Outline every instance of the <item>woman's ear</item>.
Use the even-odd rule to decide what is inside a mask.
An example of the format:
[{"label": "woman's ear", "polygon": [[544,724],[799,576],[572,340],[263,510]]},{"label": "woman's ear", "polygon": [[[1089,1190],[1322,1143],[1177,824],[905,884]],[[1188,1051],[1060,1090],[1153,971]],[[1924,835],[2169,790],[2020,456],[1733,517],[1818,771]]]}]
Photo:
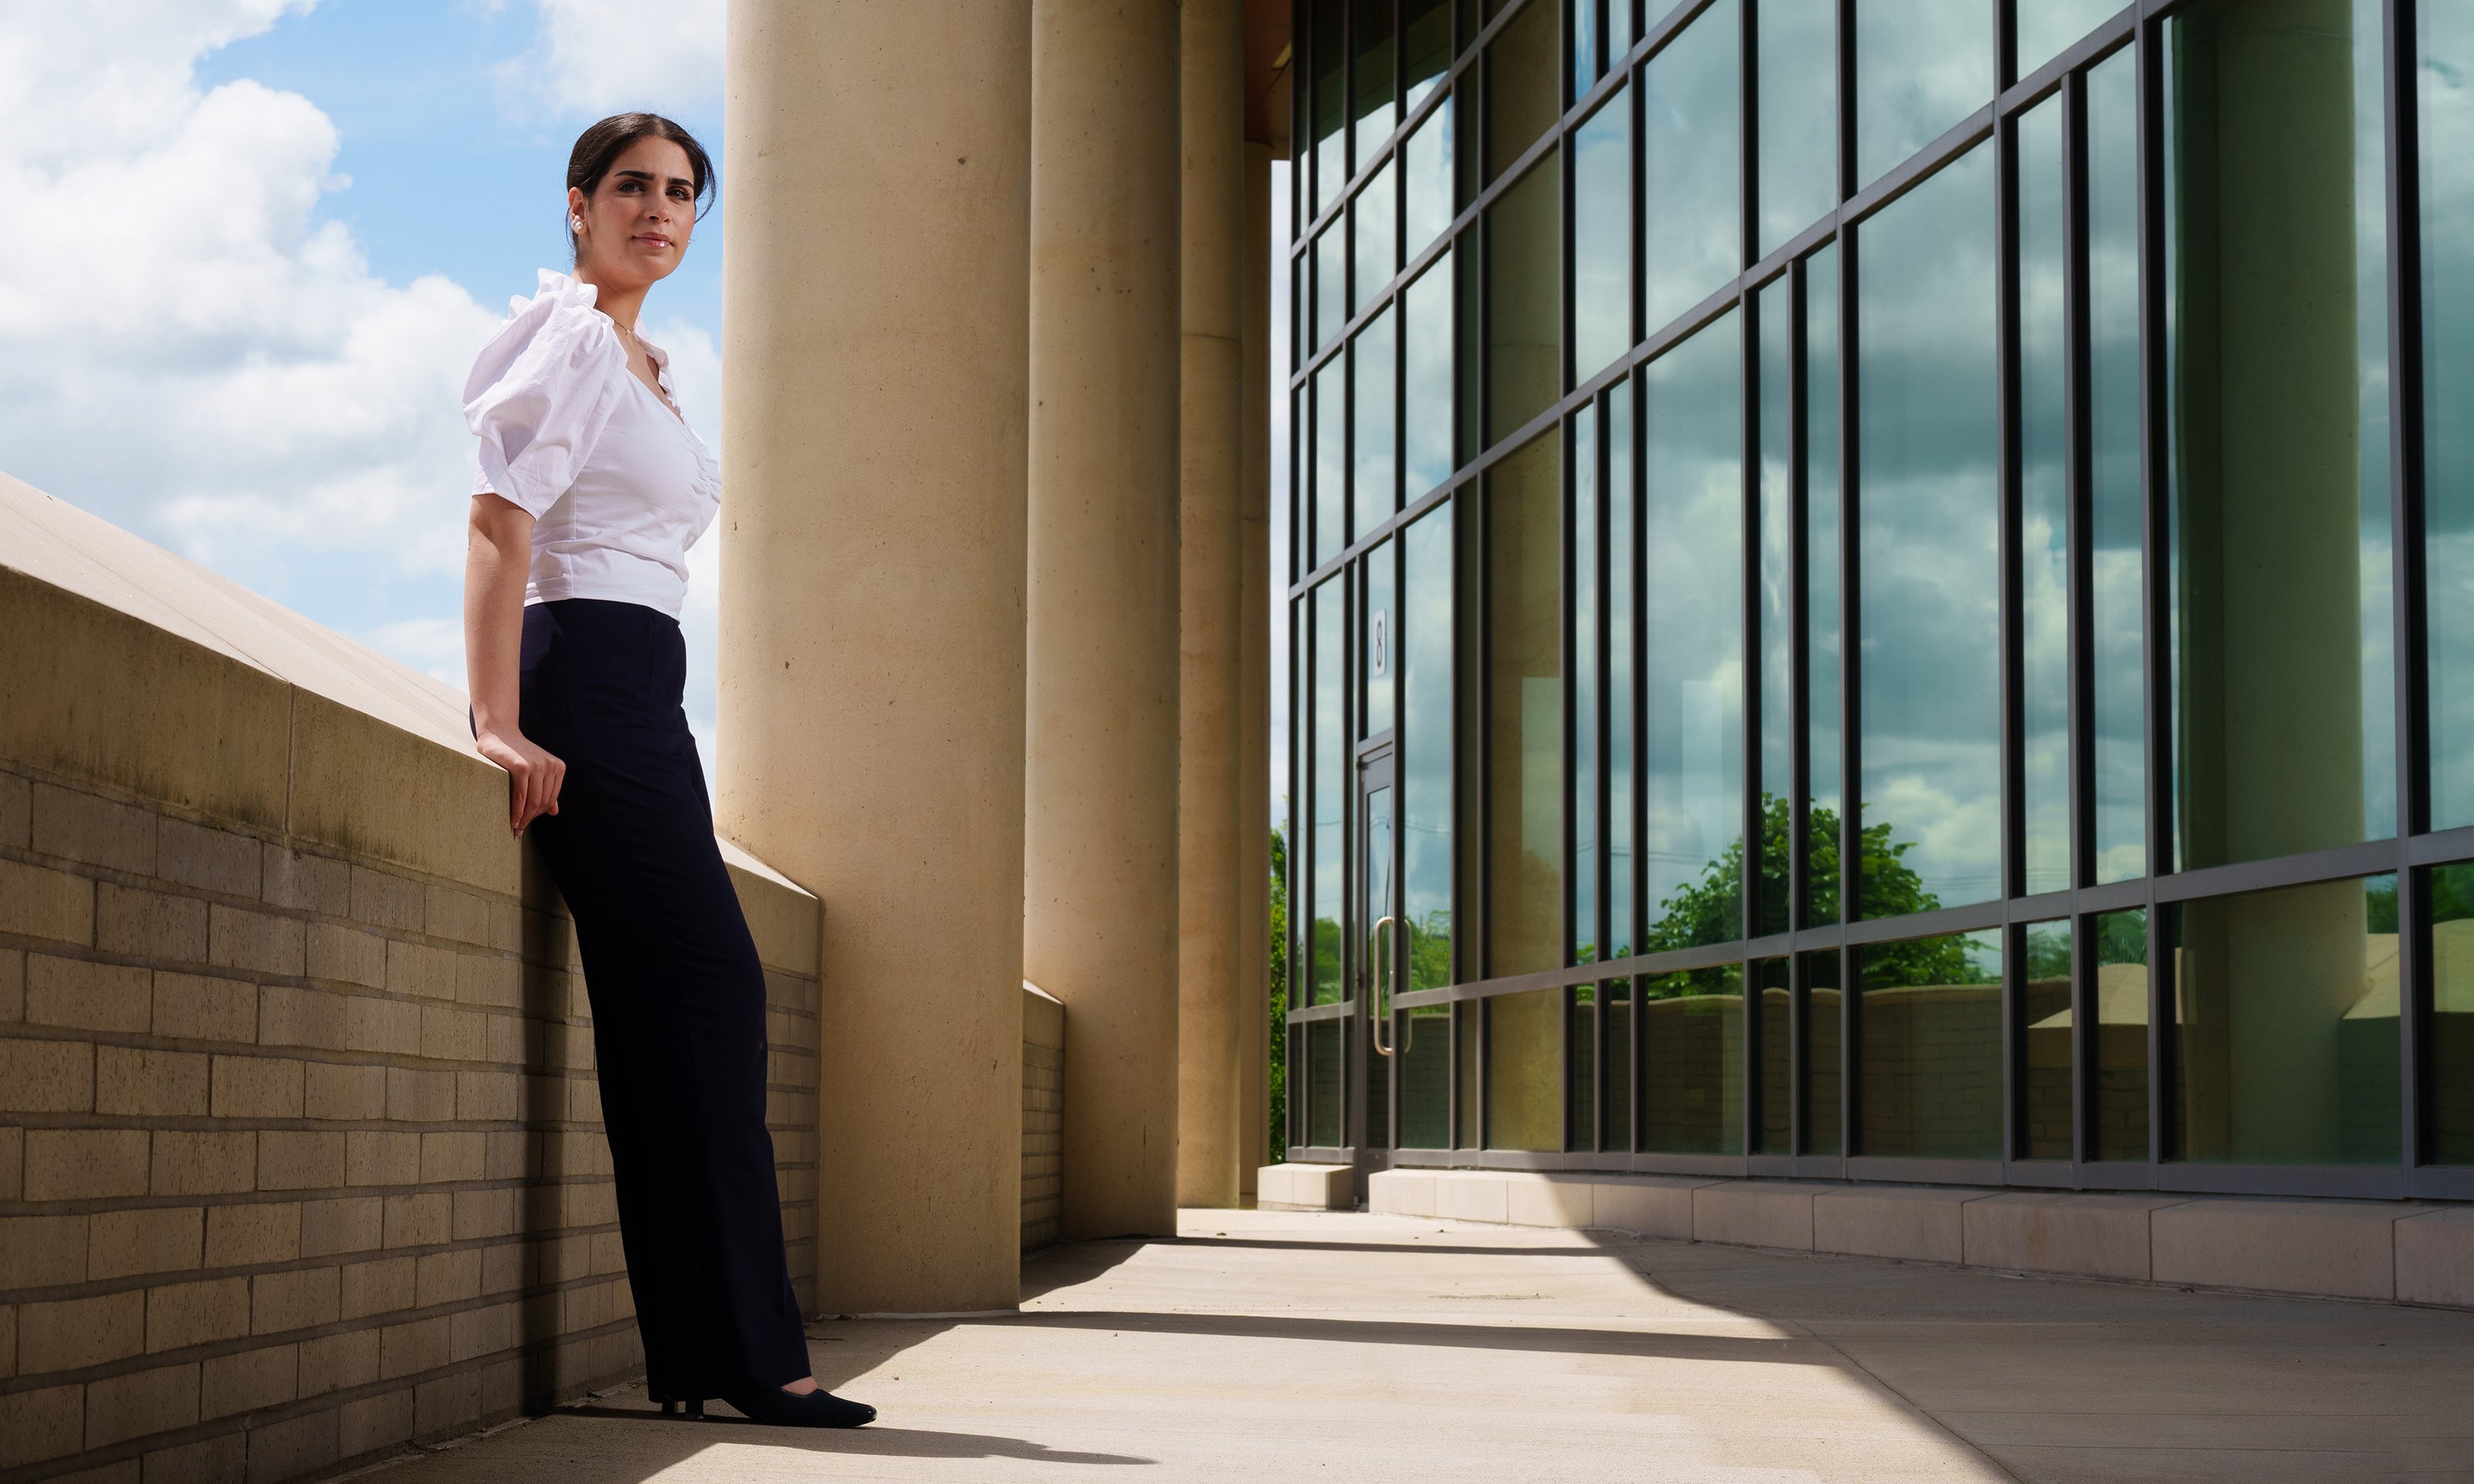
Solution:
[{"label": "woman's ear", "polygon": [[570,187],[568,193],[570,229],[580,234],[584,230],[586,197],[580,188]]}]

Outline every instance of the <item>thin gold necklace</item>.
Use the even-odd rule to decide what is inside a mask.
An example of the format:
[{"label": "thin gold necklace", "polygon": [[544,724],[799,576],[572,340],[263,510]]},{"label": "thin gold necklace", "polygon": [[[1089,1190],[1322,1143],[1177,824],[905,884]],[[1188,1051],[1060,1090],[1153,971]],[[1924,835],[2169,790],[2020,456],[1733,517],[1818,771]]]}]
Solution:
[{"label": "thin gold necklace", "polygon": [[[644,348],[647,364],[653,368],[654,378],[648,385],[673,415],[684,421],[684,414],[668,392],[660,385],[662,368],[653,359],[650,348],[643,343],[631,326],[622,325],[613,317],[604,313],[616,329],[638,347]],[[629,375],[635,376],[630,354]]]}]

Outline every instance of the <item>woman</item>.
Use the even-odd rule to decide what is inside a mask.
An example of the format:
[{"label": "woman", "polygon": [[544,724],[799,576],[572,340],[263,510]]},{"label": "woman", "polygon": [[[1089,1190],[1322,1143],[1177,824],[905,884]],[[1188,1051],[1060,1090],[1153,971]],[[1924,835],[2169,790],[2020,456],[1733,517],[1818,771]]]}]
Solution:
[{"label": "woman", "polygon": [[716,463],[678,412],[663,353],[635,333],[647,290],[677,268],[713,182],[706,152],[674,122],[637,112],[600,121],[576,140],[567,176],[572,277],[548,271],[478,359],[465,389],[467,421],[481,443],[471,515],[465,611],[473,727],[479,753],[509,774],[512,830],[532,832],[574,920],[593,1009],[599,1082],[627,1262],[653,1397],[667,1403],[719,1397],[757,1422],[806,1426],[861,1426],[875,1411],[817,1387],[785,1258],[771,1142],[764,1121],[766,1059],[764,972],[716,844],[700,763],[681,707],[685,651],[677,620],[687,585],[686,551],[713,522],[719,499]]}]

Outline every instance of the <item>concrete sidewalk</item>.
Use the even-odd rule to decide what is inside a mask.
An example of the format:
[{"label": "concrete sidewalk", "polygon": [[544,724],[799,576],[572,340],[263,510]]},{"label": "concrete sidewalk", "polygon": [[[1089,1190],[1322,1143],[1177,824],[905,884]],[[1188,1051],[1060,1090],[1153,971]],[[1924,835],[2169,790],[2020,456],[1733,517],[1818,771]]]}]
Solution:
[{"label": "concrete sidewalk", "polygon": [[882,1409],[882,1423],[859,1433],[820,1434],[661,1419],[635,1389],[378,1470],[389,1484],[788,1480],[1394,1480],[2426,1479],[2474,1477],[2474,1314],[2327,1301],[2203,1294],[1834,1257],[1356,1214],[1187,1211],[1178,1242],[1104,1242],[1062,1248],[1029,1263],[1020,1316],[958,1321],[832,1320],[811,1328],[818,1376]]}]

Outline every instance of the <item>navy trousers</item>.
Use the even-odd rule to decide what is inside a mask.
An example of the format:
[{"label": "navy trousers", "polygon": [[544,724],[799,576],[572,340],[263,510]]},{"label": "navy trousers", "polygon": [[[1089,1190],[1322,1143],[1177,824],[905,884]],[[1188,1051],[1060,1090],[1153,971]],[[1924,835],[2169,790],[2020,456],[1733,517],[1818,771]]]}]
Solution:
[{"label": "navy trousers", "polygon": [[718,850],[696,750],[681,706],[686,654],[678,623],[657,610],[623,602],[566,599],[524,610],[520,723],[527,737],[567,762],[559,812],[529,826],[574,921],[594,1015],[599,1083],[624,1249],[653,1395],[691,1400],[779,1386],[811,1374],[803,1325],[788,1273],[771,1140],[764,1122],[767,1055],[763,968]]}]

